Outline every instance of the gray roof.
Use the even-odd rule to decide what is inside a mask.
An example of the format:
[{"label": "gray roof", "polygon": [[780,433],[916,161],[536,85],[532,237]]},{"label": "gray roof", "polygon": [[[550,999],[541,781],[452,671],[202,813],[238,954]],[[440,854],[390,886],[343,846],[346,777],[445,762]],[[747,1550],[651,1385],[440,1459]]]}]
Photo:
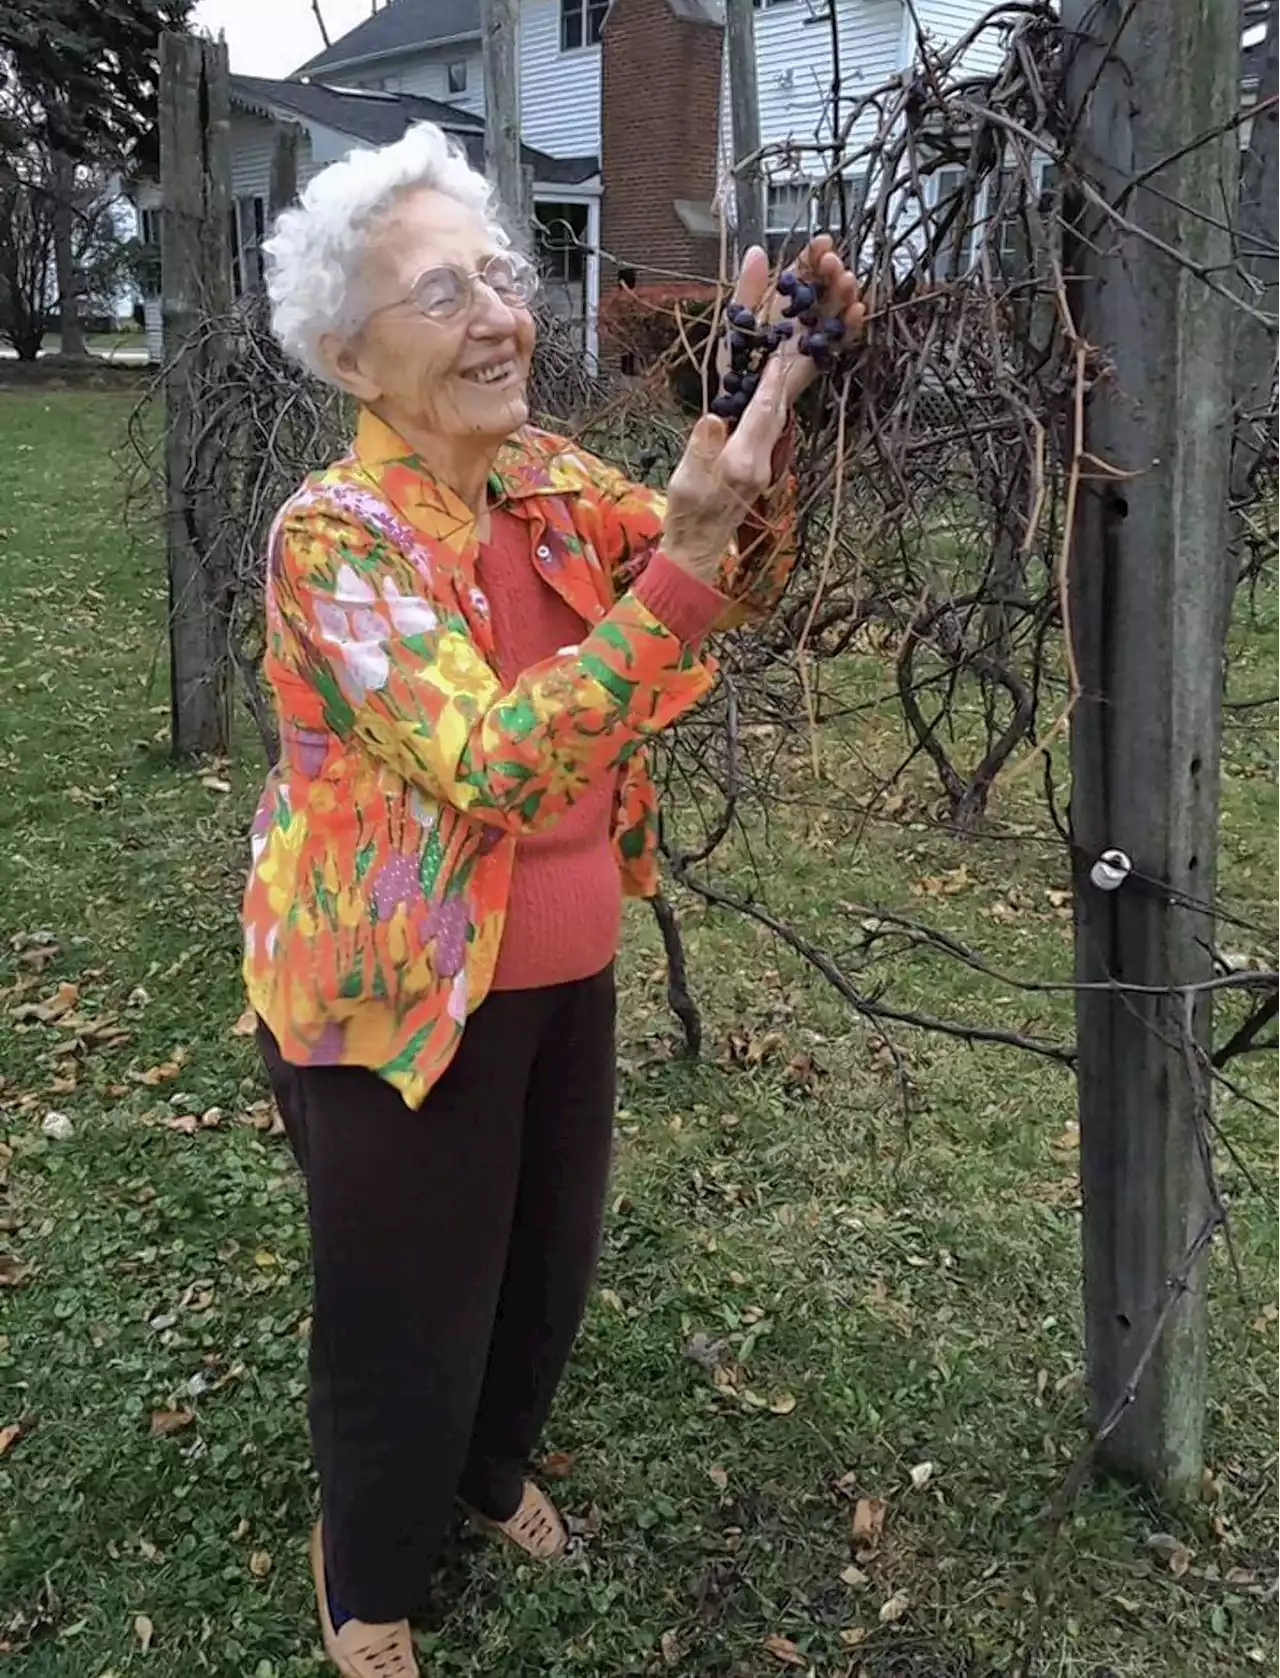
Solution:
[{"label": "gray roof", "polygon": [[326,72],[351,63],[396,54],[410,49],[480,35],[480,0],[393,0],[302,66],[296,74]]},{"label": "gray roof", "polygon": [[[458,138],[474,168],[484,166],[484,119],[458,107],[416,95],[353,89],[315,81],[280,81],[236,75],[230,78],[232,101],[260,111],[272,106],[290,111],[305,121],[314,121],[370,145],[384,145],[399,139],[411,124],[430,120]],[[599,164],[594,155],[558,159],[528,146],[523,148],[524,160],[540,183],[567,185],[579,184],[598,174]]]}]

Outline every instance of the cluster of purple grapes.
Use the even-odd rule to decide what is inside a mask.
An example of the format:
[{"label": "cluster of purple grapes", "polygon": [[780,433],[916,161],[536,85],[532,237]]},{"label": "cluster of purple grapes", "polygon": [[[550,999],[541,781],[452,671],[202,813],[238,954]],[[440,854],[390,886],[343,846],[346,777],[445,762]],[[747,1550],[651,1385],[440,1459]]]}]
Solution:
[{"label": "cluster of purple grapes", "polygon": [[730,366],[721,377],[720,390],[711,403],[711,411],[731,424],[740,419],[759,384],[769,356],[799,329],[798,352],[810,356],[820,370],[828,368],[845,328],[841,318],[821,316],[821,287],[787,270],[780,275],[776,290],[787,299],[779,321],[761,325],[751,309],[742,304],[730,304],[726,312]]}]

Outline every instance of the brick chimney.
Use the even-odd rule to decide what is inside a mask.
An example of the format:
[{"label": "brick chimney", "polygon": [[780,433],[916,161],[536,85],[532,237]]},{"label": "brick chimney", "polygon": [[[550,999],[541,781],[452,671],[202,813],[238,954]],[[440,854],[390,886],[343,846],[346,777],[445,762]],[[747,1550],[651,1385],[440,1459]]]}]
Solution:
[{"label": "brick chimney", "polygon": [[723,27],[718,0],[613,0],[602,33],[601,132],[602,207],[601,244],[613,261],[601,261],[601,287],[617,284],[617,266],[635,268],[638,286],[659,283],[654,268],[682,275],[714,277],[719,265],[719,234],[711,210],[717,182]]}]

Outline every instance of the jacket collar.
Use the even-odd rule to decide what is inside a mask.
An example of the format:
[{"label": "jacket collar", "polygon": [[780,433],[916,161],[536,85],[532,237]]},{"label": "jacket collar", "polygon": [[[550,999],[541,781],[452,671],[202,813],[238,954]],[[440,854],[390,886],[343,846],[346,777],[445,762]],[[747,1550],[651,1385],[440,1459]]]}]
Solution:
[{"label": "jacket collar", "polygon": [[[359,412],[353,451],[362,469],[377,481],[415,525],[434,523],[443,512],[469,533],[475,522],[470,509],[449,486],[435,476],[401,436],[371,410],[362,407]],[[490,488],[496,500],[518,501],[530,497],[555,494],[565,486],[556,483],[541,442],[542,434],[532,427],[523,428],[501,446],[490,475]]]}]

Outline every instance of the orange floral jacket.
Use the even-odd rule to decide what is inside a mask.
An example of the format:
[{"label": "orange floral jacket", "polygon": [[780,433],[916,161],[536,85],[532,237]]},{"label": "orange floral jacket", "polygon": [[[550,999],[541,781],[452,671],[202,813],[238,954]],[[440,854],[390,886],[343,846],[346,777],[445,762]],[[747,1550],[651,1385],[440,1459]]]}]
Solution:
[{"label": "orange floral jacket", "polygon": [[[656,893],[656,802],[642,747],[708,690],[713,673],[627,590],[657,547],[664,499],[562,439],[527,427],[501,451],[490,494],[529,524],[539,572],[588,625],[583,641],[526,670],[509,690],[499,680],[488,603],[477,582],[475,516],[387,426],[365,411],[352,454],[309,478],[277,515],[268,546],[266,675],[275,697],[283,749],[257,809],[244,911],[244,974],[250,1002],[293,1064],[356,1064],[376,1069],[416,1108],[450,1062],[467,1018],[489,991],[503,927],[518,836],[550,824],[601,773],[617,776],[613,843],[628,895]],[[794,560],[790,482],[747,525],[725,559],[719,586],[732,602],[721,628],[765,612],[782,591]]]}]

